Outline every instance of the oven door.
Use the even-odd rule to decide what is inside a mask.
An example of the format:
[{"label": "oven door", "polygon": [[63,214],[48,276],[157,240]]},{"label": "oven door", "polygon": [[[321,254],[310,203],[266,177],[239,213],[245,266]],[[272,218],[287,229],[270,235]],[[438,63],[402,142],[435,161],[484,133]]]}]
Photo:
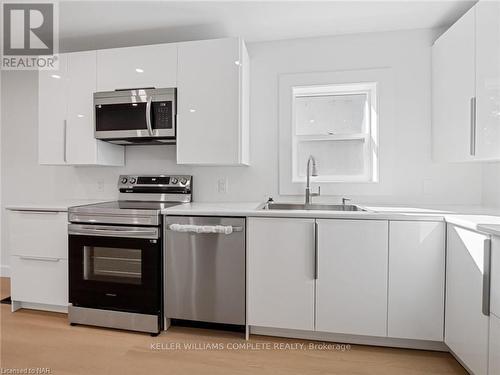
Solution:
[{"label": "oven door", "polygon": [[95,138],[105,140],[143,138],[175,138],[176,100],[176,89],[135,89],[112,92],[100,92],[94,94],[95,118]]},{"label": "oven door", "polygon": [[149,314],[157,314],[161,311],[162,282],[162,256],[161,235],[159,229],[154,227],[130,227],[91,225],[69,224],[69,301],[75,306],[113,310]]}]

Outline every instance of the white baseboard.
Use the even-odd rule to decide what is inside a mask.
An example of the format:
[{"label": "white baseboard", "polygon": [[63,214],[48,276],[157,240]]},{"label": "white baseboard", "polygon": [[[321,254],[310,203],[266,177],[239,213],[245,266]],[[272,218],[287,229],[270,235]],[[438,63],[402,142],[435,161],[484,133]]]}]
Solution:
[{"label": "white baseboard", "polygon": [[10,266],[4,265],[0,265],[0,277],[10,277],[11,273],[10,272]]},{"label": "white baseboard", "polygon": [[384,337],[377,337],[339,334],[311,331],[294,330],[253,326],[250,326],[250,334],[301,339],[315,340],[340,343],[389,347],[424,350],[439,351],[449,351],[447,346],[442,342],[420,340],[400,339]]}]

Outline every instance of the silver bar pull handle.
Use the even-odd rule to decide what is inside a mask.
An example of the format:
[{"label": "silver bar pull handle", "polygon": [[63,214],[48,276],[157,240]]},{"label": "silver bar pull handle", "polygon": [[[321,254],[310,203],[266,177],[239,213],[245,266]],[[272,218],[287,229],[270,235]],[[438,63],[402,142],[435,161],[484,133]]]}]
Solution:
[{"label": "silver bar pull handle", "polygon": [[318,223],[316,220],[314,223],[314,279],[317,280],[318,278]]},{"label": "silver bar pull handle", "polygon": [[146,123],[148,131],[151,137],[152,135],[153,137],[153,131],[151,121],[151,113],[152,97],[150,96],[148,96],[146,106]]},{"label": "silver bar pull handle", "polygon": [[60,260],[60,258],[41,257],[33,256],[19,256],[20,259],[27,260],[41,261],[48,262],[59,262]]},{"label": "silver bar pull handle", "polygon": [[67,160],[67,121],[65,118],[63,128],[63,160],[66,164]]},{"label": "silver bar pull handle", "polygon": [[483,270],[482,293],[482,313],[487,316],[491,315],[490,314],[490,295],[491,273],[491,239],[484,239]]},{"label": "silver bar pull handle", "polygon": [[470,100],[470,155],[475,156],[476,154],[476,97],[472,97]]},{"label": "silver bar pull handle", "polygon": [[207,234],[230,234],[234,232],[242,232],[244,228],[240,226],[222,225],[202,225],[180,224],[170,224],[167,228],[174,232],[188,233]]}]

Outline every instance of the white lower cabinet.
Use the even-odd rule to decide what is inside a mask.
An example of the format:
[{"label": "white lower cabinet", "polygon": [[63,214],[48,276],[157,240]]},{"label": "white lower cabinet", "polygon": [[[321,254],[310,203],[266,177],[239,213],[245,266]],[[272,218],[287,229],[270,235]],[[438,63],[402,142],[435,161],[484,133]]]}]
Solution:
[{"label": "white lower cabinet", "polygon": [[13,301],[34,304],[64,306],[68,306],[68,263],[67,259],[21,256],[11,256],[11,297]]},{"label": "white lower cabinet", "polygon": [[252,326],[295,330],[316,331],[316,335],[340,334],[442,342],[444,325],[445,243],[445,226],[444,222],[287,218],[247,218],[248,325]]},{"label": "white lower cabinet", "polygon": [[316,284],[316,331],[372,336],[386,336],[387,320],[387,299],[388,221],[362,220],[340,220],[326,219],[317,221],[318,229],[318,274]]},{"label": "white lower cabinet", "polygon": [[314,330],[314,219],[262,218],[247,218],[247,256],[248,278],[248,324],[265,327],[305,330]]},{"label": "white lower cabinet", "polygon": [[11,264],[11,295],[14,310],[21,307],[62,311],[68,307],[68,249],[67,212],[27,211],[9,211],[7,217],[7,243]]},{"label": "white lower cabinet", "polygon": [[391,221],[389,233],[389,280],[388,303],[388,336],[395,338],[443,341],[444,327],[445,260],[445,222],[409,221]]},{"label": "white lower cabinet", "polygon": [[488,343],[489,317],[483,314],[483,283],[484,257],[487,253],[490,239],[488,236],[452,225],[448,225],[447,234],[446,300],[445,327],[445,343],[467,368],[475,375],[486,375],[488,371]]}]

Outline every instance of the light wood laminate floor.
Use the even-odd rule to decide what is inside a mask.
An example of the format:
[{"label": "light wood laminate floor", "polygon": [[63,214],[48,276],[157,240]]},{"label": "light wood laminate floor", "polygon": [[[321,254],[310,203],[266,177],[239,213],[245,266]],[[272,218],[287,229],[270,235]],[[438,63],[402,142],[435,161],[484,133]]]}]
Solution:
[{"label": "light wood laminate floor", "polygon": [[[228,348],[245,342],[241,334],[189,328],[173,328],[155,338],[148,335],[105,329],[80,326],[70,327],[64,314],[52,313],[29,310],[22,310],[11,314],[9,305],[1,304],[0,368],[49,368],[52,374],[89,374],[93,375],[108,374],[167,374],[171,375],[216,374],[284,374],[288,375],[301,374],[383,375],[422,374],[466,374],[463,368],[447,353],[372,347],[353,345],[349,351],[323,350],[236,350]],[[273,338],[253,335],[249,343],[253,345],[268,343],[309,344],[310,341]],[[209,344],[223,346],[224,350],[199,350],[175,349],[176,345],[183,347],[188,344],[195,345],[199,348]],[[9,280],[4,278],[0,280],[2,298],[9,295]],[[152,344],[158,346],[154,350]]]}]

